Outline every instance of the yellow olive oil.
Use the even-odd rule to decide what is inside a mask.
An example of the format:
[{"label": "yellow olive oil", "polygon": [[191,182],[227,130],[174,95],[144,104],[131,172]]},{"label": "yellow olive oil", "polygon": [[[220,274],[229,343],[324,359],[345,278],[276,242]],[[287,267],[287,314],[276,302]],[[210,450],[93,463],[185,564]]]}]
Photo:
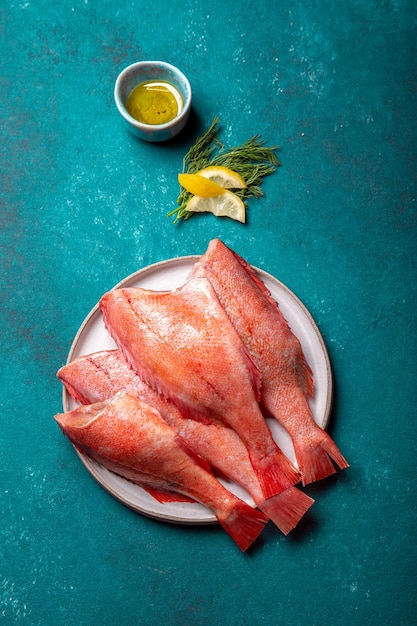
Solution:
[{"label": "yellow olive oil", "polygon": [[183,101],[180,93],[172,84],[166,81],[146,81],[136,86],[129,95],[127,100],[126,107],[129,114],[138,121],[146,124],[155,125],[163,124],[168,122],[175,118],[181,111],[183,107]]}]

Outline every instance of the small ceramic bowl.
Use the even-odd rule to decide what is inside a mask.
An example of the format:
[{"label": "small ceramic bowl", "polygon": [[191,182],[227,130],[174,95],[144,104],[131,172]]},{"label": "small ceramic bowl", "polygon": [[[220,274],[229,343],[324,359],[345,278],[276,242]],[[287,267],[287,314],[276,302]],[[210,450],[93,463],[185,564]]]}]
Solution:
[{"label": "small ceramic bowl", "polygon": [[[192,93],[190,84],[187,78],[179,69],[168,63],[160,61],[145,61],[131,64],[120,73],[115,83],[114,96],[116,105],[124,121],[131,132],[140,139],[151,142],[159,142],[167,140],[178,134],[183,128],[188,120],[191,108]],[[133,89],[143,82],[157,80],[169,82],[180,92],[183,105],[177,116],[170,121],[162,124],[149,124],[140,122],[130,115],[126,109],[126,102]]]}]

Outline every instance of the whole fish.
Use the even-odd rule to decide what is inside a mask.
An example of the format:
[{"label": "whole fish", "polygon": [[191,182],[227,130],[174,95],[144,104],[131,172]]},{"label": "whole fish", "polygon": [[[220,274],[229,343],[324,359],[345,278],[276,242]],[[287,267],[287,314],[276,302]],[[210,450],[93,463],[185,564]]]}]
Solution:
[{"label": "whole fish", "polygon": [[120,350],[107,350],[79,357],[61,368],[57,374],[71,395],[75,400],[84,404],[107,400],[123,389],[157,409],[168,424],[189,443],[191,447],[211,465],[220,475],[232,480],[243,487],[251,496],[256,504],[276,525],[285,535],[291,531],[314,502],[311,498],[293,486],[277,495],[265,500],[250,461],[247,450],[237,433],[214,418],[204,423],[183,416],[175,405],[156,392],[139,377],[128,364]]},{"label": "whole fish", "polygon": [[210,417],[215,417],[235,430],[247,447],[251,463],[259,480],[264,497],[268,498],[281,492],[300,480],[299,474],[275,443],[257,402],[258,373],[231,323],[220,304],[208,280],[195,278],[173,292],[158,292],[136,288],[116,289],[105,294],[100,301],[100,306],[107,329],[131,365],[147,383],[174,402],[184,415],[205,421]]},{"label": "whole fish", "polygon": [[110,470],[151,491],[182,494],[204,505],[212,510],[223,528],[244,552],[261,532],[268,519],[262,512],[253,508],[225,489],[209,470],[206,463],[190,447],[164,420],[158,411],[138,398],[122,391],[108,401],[79,407],[65,414],[57,414],[55,418],[63,432],[78,449]]},{"label": "whole fish", "polygon": [[267,288],[247,262],[217,238],[210,242],[206,252],[195,265],[190,278],[203,277],[209,280],[234,327],[242,340],[261,376],[261,393],[260,402],[264,410],[278,420],[291,436],[298,465],[301,472],[303,485],[321,479],[336,472],[331,459],[343,470],[348,464],[331,438],[314,420],[308,402],[308,397],[313,395],[313,382],[311,370],[305,359],[300,342],[293,333]]}]

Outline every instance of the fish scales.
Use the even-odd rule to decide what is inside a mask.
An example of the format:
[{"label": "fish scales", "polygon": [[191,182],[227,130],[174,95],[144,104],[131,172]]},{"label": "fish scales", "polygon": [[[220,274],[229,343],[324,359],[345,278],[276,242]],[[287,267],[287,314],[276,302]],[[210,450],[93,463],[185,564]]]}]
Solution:
[{"label": "fish scales", "polygon": [[223,487],[207,468],[204,460],[199,458],[183,439],[165,422],[158,411],[125,391],[118,393],[109,401],[79,407],[66,413],[56,415],[55,419],[64,433],[77,448],[110,470],[147,489],[183,494],[211,509],[224,529],[244,552],[260,534],[268,519],[266,515],[250,506]]},{"label": "fish scales", "polygon": [[323,478],[336,472],[333,462],[343,470],[348,464],[331,438],[314,420],[307,398],[313,395],[313,380],[311,370],[304,356],[301,345],[264,284],[246,261],[217,238],[209,243],[207,251],[194,266],[190,278],[203,277],[209,280],[234,327],[245,345],[261,376],[261,392],[260,403],[266,413],[275,417],[290,434],[304,485]]},{"label": "fish scales", "polygon": [[173,403],[164,398],[143,381],[129,365],[120,350],[107,350],[79,357],[61,368],[57,374],[75,400],[86,404],[110,399],[119,391],[124,389],[158,409],[166,422],[191,445],[194,450],[209,462],[211,466],[223,476],[241,485],[251,496],[256,504],[276,525],[284,534],[288,534],[298,523],[312,504],[314,500],[295,487],[290,487],[274,497],[265,500],[257,478],[251,465],[247,450],[237,433],[213,418],[206,423],[185,417]]},{"label": "fish scales", "polygon": [[203,419],[213,415],[236,431],[247,447],[251,462],[258,478],[265,498],[276,495],[299,481],[299,474],[275,443],[257,402],[258,386],[258,373],[234,328],[221,306],[209,281],[205,279],[189,280],[183,287],[171,292],[157,292],[136,288],[112,290],[100,299],[100,306],[107,329],[131,365],[145,381],[174,402],[186,416]]}]

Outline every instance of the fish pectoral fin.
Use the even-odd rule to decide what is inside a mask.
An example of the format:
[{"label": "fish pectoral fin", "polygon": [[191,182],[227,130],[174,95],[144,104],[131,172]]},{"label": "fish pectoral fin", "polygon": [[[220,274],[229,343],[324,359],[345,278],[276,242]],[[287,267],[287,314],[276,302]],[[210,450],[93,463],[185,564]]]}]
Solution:
[{"label": "fish pectoral fin", "polygon": [[195,503],[195,500],[185,495],[178,493],[165,492],[159,491],[150,487],[146,486],[142,486],[145,491],[151,495],[154,499],[163,504],[165,503],[182,502]]},{"label": "fish pectoral fin", "polygon": [[197,465],[201,467],[206,471],[212,473],[212,469],[210,465],[207,460],[198,454],[190,445],[185,439],[178,435],[176,438],[176,443]]}]

